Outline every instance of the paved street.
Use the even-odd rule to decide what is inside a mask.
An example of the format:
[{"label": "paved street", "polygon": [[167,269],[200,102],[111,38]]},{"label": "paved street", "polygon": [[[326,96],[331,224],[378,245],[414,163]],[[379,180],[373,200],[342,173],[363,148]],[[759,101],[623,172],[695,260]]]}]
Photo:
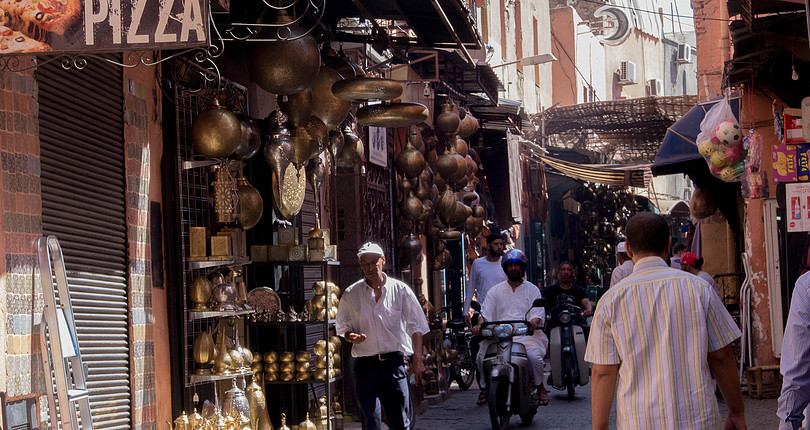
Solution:
[{"label": "paved street", "polygon": [[[440,404],[431,406],[417,418],[416,429],[421,430],[490,430],[488,410],[486,406],[476,406],[478,390],[472,389],[466,392],[460,392],[454,383],[451,387],[450,398]],[[591,424],[590,409],[590,385],[583,387],[577,387],[577,395],[574,401],[568,401],[564,392],[552,389],[550,393],[550,405],[540,408],[531,426],[519,428],[548,430],[569,429],[589,429]],[[747,428],[754,430],[774,429],[777,425],[775,414],[777,403],[777,399],[756,400],[745,397]],[[512,427],[519,427],[521,418],[514,416],[511,421]],[[721,399],[719,402],[721,413],[724,417],[727,410]],[[611,417],[611,428],[615,429],[615,405]]]}]

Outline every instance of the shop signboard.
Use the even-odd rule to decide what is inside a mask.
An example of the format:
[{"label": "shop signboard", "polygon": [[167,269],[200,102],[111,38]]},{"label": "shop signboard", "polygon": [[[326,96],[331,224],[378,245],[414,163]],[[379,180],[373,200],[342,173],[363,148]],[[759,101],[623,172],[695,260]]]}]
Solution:
[{"label": "shop signboard", "polygon": [[368,127],[369,133],[369,161],[374,164],[384,168],[387,167],[387,129],[383,127]]},{"label": "shop signboard", "polygon": [[4,13],[4,19],[0,21],[0,55],[16,54],[87,53],[158,50],[184,48],[207,45],[209,32],[208,21],[208,0],[136,0],[132,1],[108,0],[1,0],[0,7]]},{"label": "shop signboard", "polygon": [[788,232],[797,232],[810,231],[810,183],[793,183],[791,184],[786,184],[786,200],[788,207],[787,220]]}]

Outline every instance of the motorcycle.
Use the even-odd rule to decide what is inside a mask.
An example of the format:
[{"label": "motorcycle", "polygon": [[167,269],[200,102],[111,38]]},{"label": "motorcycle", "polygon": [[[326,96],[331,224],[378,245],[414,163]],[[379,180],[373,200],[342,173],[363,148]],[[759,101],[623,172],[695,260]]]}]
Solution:
[{"label": "motorcycle", "polygon": [[[529,336],[533,334],[530,323],[525,320],[519,320],[486,322],[482,324],[480,333],[485,340],[495,340],[487,348],[483,364],[483,376],[488,382],[488,402],[491,423],[493,430],[505,430],[509,425],[510,415],[519,415],[524,426],[530,424],[539,408],[539,401],[531,396],[535,386],[531,363],[529,362],[525,346],[521,343],[512,341],[515,336]],[[542,307],[545,303],[545,299],[538,299],[533,302],[532,307]]]},{"label": "motorcycle", "polygon": [[567,303],[561,303],[549,310],[547,317],[547,327],[551,327],[549,334],[549,351],[551,370],[550,384],[555,388],[561,390],[567,390],[567,397],[569,401],[575,398],[575,385],[586,386],[589,381],[589,368],[584,359],[586,347],[586,340],[583,328],[579,323],[583,321],[582,311],[578,306]]}]

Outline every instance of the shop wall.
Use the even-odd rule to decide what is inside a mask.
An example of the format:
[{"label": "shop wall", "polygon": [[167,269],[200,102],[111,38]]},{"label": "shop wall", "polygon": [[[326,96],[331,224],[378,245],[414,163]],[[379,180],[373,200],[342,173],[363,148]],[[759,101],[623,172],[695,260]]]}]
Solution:
[{"label": "shop wall", "polygon": [[[22,72],[0,72],[0,150],[2,197],[2,230],[0,234],[0,250],[6,263],[0,270],[0,308],[5,310],[0,326],[0,388],[11,399],[33,395],[39,398],[42,423],[48,419],[45,392],[46,382],[39,357],[38,338],[33,336],[41,319],[43,301],[36,265],[35,240],[42,235],[42,212],[38,126],[37,87],[33,69]],[[143,68],[124,71],[126,164],[127,180],[127,218],[130,253],[131,352],[132,416],[134,429],[157,428],[157,423],[170,419],[169,385],[155,381],[169,381],[168,363],[164,362],[156,366],[155,354],[168,355],[168,343],[165,292],[162,285],[153,285],[154,281],[163,281],[162,264],[158,264],[159,276],[154,276],[151,258],[155,252],[161,253],[162,240],[158,240],[156,252],[152,247],[152,232],[150,226],[150,207],[152,202],[160,202],[160,183],[149,178],[159,178],[159,160],[152,160],[151,153],[161,154],[159,125],[155,108],[159,95],[153,68]],[[32,60],[21,57],[21,67],[33,66]]]},{"label": "shop wall", "polygon": [[[610,99],[633,98],[646,97],[646,88],[648,80],[656,78],[662,80],[664,64],[663,51],[660,39],[642,31],[634,28],[630,33],[626,41],[619,45],[606,47],[604,74],[608,87],[612,87],[612,93],[608,95]],[[636,83],[623,85],[617,84],[622,61],[632,61],[636,66]]]},{"label": "shop wall", "polygon": [[[722,86],[722,73],[724,62],[730,59],[731,51],[728,30],[728,14],[726,2],[722,0],[692,0],[692,8],[694,12],[695,29],[696,37],[697,60],[698,96],[702,99],[719,94]],[[704,75],[706,80],[704,86]]]},{"label": "shop wall", "polygon": [[164,283],[162,239],[161,234],[161,191],[160,157],[163,152],[159,109],[161,96],[155,67],[140,66],[133,69],[124,69],[124,98],[127,192],[127,216],[129,249],[131,365],[132,409],[133,429],[153,429],[166,420],[171,421],[171,390],[170,364],[168,360],[155,360],[156,356],[169,357],[169,342],[166,288]]},{"label": "shop wall", "polygon": [[[31,396],[39,397],[42,414],[47,410],[37,336],[33,336],[35,325],[39,324],[43,307],[42,295],[39,289],[39,278],[35,274],[36,255],[33,243],[42,233],[40,183],[39,144],[36,95],[37,90],[33,69],[21,72],[0,71],[0,156],[2,196],[0,207],[2,214],[2,230],[0,234],[0,253],[5,263],[0,269],[0,309],[4,310],[0,325],[0,392],[4,392],[9,399]],[[32,67],[33,63],[30,58],[20,57],[20,68]]]}]

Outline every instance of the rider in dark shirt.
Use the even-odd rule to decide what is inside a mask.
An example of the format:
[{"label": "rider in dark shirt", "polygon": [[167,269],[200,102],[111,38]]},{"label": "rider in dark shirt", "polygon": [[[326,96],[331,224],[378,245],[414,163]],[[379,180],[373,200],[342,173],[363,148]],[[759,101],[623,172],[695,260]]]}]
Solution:
[{"label": "rider in dark shirt", "polygon": [[543,289],[542,294],[546,301],[546,314],[550,316],[550,311],[556,306],[561,303],[568,303],[582,308],[583,317],[587,317],[593,314],[593,308],[584,288],[574,285],[573,280],[573,266],[570,262],[564,261],[559,264],[557,276],[559,282]]}]

